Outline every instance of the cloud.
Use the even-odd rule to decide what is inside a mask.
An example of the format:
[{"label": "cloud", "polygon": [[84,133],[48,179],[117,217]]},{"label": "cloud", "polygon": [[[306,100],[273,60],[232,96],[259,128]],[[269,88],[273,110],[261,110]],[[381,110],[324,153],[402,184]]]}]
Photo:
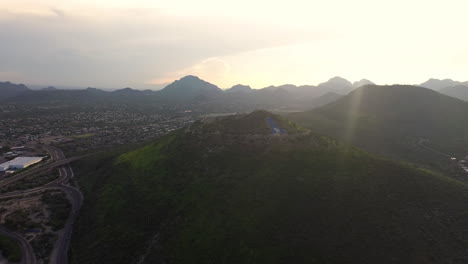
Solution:
[{"label": "cloud", "polygon": [[25,78],[20,73],[16,72],[10,72],[6,71],[4,72],[0,72],[0,80],[8,80],[12,82],[20,82]]},{"label": "cloud", "polygon": [[273,26],[255,21],[218,17],[182,17],[165,15],[157,10],[138,12],[139,9],[128,9],[122,8],[102,11],[93,9],[89,12],[78,13],[56,8],[48,8],[49,16],[29,12],[7,17],[7,11],[0,11],[0,34],[7,37],[0,47],[0,56],[2,60],[0,71],[8,71],[21,72],[27,81],[46,82],[40,84],[59,84],[110,87],[132,86],[137,87],[150,80],[167,78],[171,73],[187,71],[209,76],[220,75],[227,69],[217,58],[246,51],[300,42],[320,37],[316,32],[288,26]]}]

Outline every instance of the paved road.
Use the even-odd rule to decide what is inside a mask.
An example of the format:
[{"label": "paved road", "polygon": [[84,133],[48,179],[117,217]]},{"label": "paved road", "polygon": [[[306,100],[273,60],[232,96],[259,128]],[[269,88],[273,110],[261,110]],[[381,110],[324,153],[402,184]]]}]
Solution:
[{"label": "paved road", "polygon": [[50,257],[50,264],[64,264],[68,263],[68,251],[70,243],[74,223],[78,214],[78,212],[81,207],[83,201],[83,197],[81,192],[76,188],[72,186],[67,185],[70,180],[74,175],[70,165],[67,165],[58,169],[62,177],[64,174],[63,180],[58,183],[60,187],[67,195],[71,203],[71,212],[66,222],[64,229],[60,233]]},{"label": "paved road", "polygon": [[[6,185],[29,175],[51,168],[58,167],[60,177],[45,185],[27,190],[11,192],[0,195],[0,198],[8,198],[37,193],[48,190],[59,189],[65,192],[71,204],[71,211],[63,229],[59,232],[57,241],[51,254],[49,263],[54,264],[64,264],[68,263],[68,251],[74,223],[83,201],[82,193],[76,188],[69,185],[74,176],[73,171],[69,164],[69,162],[79,159],[80,157],[66,159],[62,151],[57,148],[48,146],[46,149],[50,155],[53,162],[26,172],[20,175],[9,178],[5,181],[0,182],[0,186]],[[28,241],[18,234],[4,229],[0,229],[1,232],[18,241],[22,250],[22,261],[27,261],[23,263],[36,263],[36,259],[32,248]]]},{"label": "paved road", "polygon": [[59,161],[47,163],[37,167],[35,167],[29,170],[22,173],[17,174],[17,175],[6,178],[0,181],[0,187],[10,184],[25,177],[44,171],[49,170],[53,168],[62,166],[79,159],[83,157],[72,157],[72,158],[57,160]]},{"label": "paved road", "polygon": [[0,226],[0,233],[1,233],[15,240],[19,243],[21,250],[22,255],[21,264],[37,264],[33,249],[29,243],[25,238],[18,234],[9,230],[2,226]]}]

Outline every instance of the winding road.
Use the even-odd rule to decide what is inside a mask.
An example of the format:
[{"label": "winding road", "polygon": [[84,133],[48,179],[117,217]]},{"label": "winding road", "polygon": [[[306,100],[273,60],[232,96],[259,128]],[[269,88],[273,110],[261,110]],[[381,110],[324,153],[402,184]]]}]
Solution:
[{"label": "winding road", "polygon": [[[58,189],[65,192],[71,204],[71,211],[63,229],[59,231],[57,240],[49,259],[49,264],[64,264],[68,263],[68,251],[74,223],[77,217],[83,201],[83,195],[78,189],[70,185],[74,175],[69,163],[82,157],[76,157],[67,159],[61,150],[47,145],[46,149],[53,161],[34,168],[25,172],[6,179],[0,182],[0,187],[4,186],[30,175],[46,170],[58,167],[60,177],[42,186],[22,191],[17,191],[1,194],[0,198],[8,198],[22,196],[30,194],[39,193],[48,190]],[[18,233],[10,231],[3,227],[0,227],[0,232],[7,236],[16,240],[21,247],[22,253],[22,263],[33,264],[37,261],[30,243]]]},{"label": "winding road", "polygon": [[37,264],[33,249],[32,248],[30,244],[24,237],[17,233],[9,230],[2,226],[0,226],[0,233],[15,240],[19,243],[21,250],[22,257],[21,262],[21,264]]}]

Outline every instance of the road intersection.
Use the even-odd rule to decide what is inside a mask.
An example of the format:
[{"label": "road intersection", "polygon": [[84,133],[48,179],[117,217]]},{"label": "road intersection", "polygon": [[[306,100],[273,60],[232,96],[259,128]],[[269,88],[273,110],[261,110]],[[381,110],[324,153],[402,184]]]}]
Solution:
[{"label": "road intersection", "polygon": [[[49,264],[64,264],[68,263],[68,251],[74,223],[78,215],[79,210],[83,202],[83,196],[79,189],[71,186],[74,176],[73,171],[69,163],[82,157],[66,158],[61,150],[55,147],[47,146],[46,149],[52,160],[47,163],[6,179],[0,182],[0,187],[10,184],[27,176],[58,167],[60,177],[42,186],[22,191],[17,191],[0,194],[0,198],[12,198],[28,195],[40,194],[45,191],[50,190],[62,190],[67,196],[71,204],[71,210],[64,227],[59,233],[50,257]],[[35,264],[37,261],[30,243],[24,237],[17,233],[0,226],[0,233],[1,233],[17,241],[21,247],[22,255],[22,259],[21,263],[30,264]]]}]

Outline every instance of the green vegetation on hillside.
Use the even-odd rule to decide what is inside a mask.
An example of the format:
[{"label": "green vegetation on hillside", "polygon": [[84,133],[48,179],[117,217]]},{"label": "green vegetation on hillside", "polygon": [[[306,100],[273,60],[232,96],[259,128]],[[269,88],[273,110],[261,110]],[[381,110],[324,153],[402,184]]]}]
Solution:
[{"label": "green vegetation on hillside", "polygon": [[10,238],[5,236],[2,234],[0,234],[0,251],[1,255],[7,259],[12,262],[19,262],[21,259],[21,250],[17,242]]},{"label": "green vegetation on hillside", "polygon": [[[127,153],[102,153],[79,162],[77,175],[85,195],[85,201],[72,244],[72,263],[148,263],[451,263],[468,260],[466,231],[468,194],[468,186],[443,176],[386,160],[376,158],[362,151],[311,133],[276,137],[272,135],[253,137],[249,133],[236,135],[234,143],[230,135],[203,134],[179,131],[147,146]],[[241,123],[261,124],[265,119],[245,116]],[[216,121],[205,126],[225,124],[225,131],[233,129],[228,121]]]}]

